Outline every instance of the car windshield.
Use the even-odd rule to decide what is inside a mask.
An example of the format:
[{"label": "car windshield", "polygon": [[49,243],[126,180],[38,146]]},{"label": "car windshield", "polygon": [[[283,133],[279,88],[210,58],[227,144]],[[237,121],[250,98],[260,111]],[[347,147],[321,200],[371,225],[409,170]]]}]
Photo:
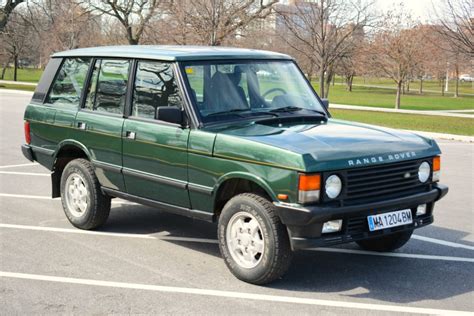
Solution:
[{"label": "car windshield", "polygon": [[297,67],[293,62],[288,60],[272,61],[257,60],[250,61],[222,62],[218,61],[208,62],[193,62],[183,63],[184,72],[190,88],[190,94],[203,122],[206,123],[237,119],[244,117],[279,116],[286,112],[300,112],[305,115],[325,115],[325,111],[318,98]]}]

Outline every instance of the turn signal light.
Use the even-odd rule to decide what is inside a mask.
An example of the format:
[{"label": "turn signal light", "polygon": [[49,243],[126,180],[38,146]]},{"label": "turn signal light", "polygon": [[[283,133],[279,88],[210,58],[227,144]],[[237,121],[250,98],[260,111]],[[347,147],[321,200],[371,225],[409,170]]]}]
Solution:
[{"label": "turn signal light", "polygon": [[315,202],[319,201],[320,195],[321,182],[321,178],[320,174],[299,174],[298,195],[298,202],[303,204]]},{"label": "turn signal light", "polygon": [[24,124],[24,131],[26,144],[30,144],[31,142],[31,138],[30,123],[29,121],[25,121]]},{"label": "turn signal light", "polygon": [[299,179],[299,190],[301,191],[305,191],[320,190],[321,182],[321,178],[319,174],[305,175],[307,174],[300,174]]},{"label": "turn signal light", "polygon": [[440,169],[441,165],[440,156],[435,156],[433,159],[433,168],[432,181],[434,182],[438,182],[440,179],[440,173],[441,173]]},{"label": "turn signal light", "polygon": [[433,171],[440,171],[441,164],[440,157],[441,156],[437,156],[433,158]]}]

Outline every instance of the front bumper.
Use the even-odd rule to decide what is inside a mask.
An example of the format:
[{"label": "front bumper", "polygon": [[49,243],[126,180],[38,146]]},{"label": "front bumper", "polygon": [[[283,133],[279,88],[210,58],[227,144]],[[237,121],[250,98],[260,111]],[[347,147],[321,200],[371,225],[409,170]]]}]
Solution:
[{"label": "front bumper", "polygon": [[[415,194],[395,199],[381,201],[357,205],[338,207],[316,206],[300,207],[282,203],[274,203],[278,214],[283,224],[287,226],[289,233],[292,247],[294,250],[298,249],[327,246],[371,238],[406,230],[410,230],[424,226],[433,222],[433,214],[434,203],[446,195],[448,191],[448,187],[440,184],[434,184],[430,191]],[[368,230],[367,216],[370,215],[404,209],[412,209],[413,220],[412,224],[390,228],[384,230],[372,232]],[[326,234],[321,234],[323,223],[334,219],[343,219],[343,226],[341,232]],[[416,207],[421,204],[427,204],[428,207],[426,215],[416,217]]]}]

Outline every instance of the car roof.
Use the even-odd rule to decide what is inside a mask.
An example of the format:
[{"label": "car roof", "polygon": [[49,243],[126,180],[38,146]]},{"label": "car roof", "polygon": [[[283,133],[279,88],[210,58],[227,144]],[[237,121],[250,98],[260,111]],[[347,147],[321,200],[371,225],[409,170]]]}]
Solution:
[{"label": "car roof", "polygon": [[185,61],[208,60],[241,59],[259,59],[292,60],[293,58],[284,54],[268,51],[251,49],[224,47],[200,46],[182,46],[160,45],[124,45],[122,46],[110,46],[83,48],[60,52],[53,54],[52,57],[113,57],[134,58],[153,59],[171,61]]}]

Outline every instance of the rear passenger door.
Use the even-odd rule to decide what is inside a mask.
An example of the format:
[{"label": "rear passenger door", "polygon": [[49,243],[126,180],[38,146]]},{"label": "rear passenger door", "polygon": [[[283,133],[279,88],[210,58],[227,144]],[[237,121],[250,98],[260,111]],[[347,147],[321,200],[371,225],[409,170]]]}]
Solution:
[{"label": "rear passenger door", "polygon": [[187,189],[187,145],[189,134],[189,128],[155,119],[156,107],[176,106],[182,109],[183,105],[178,89],[177,82],[172,63],[153,61],[137,61],[130,116],[125,122],[123,132],[123,172],[128,193],[134,195],[166,203],[184,207],[190,207]]},{"label": "rear passenger door", "polygon": [[92,156],[92,162],[101,185],[117,190],[125,191],[123,176],[121,172],[122,164],[122,131],[124,120],[124,110],[127,97],[128,80],[132,61],[123,59],[95,59],[91,74],[88,83],[83,108],[78,112],[75,122],[76,134],[75,138],[87,147]]}]

